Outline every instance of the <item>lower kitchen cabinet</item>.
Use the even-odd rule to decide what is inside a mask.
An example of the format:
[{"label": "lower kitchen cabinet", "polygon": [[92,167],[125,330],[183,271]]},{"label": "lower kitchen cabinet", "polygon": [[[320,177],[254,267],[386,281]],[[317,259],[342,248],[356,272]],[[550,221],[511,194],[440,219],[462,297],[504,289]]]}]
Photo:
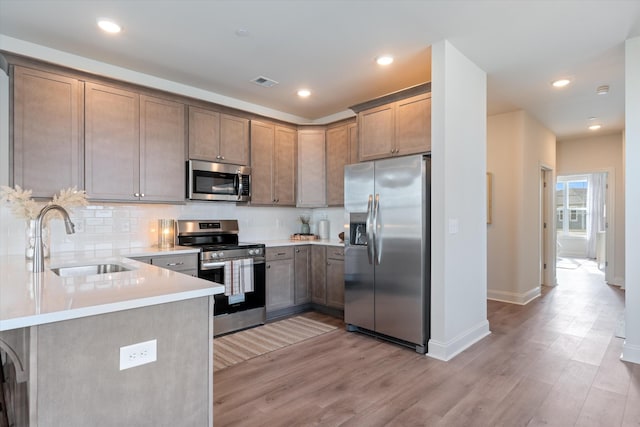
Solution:
[{"label": "lower kitchen cabinet", "polygon": [[266,248],[266,304],[267,318],[271,319],[292,314],[306,310],[310,307],[311,299],[311,247],[307,245],[294,246],[270,247]]},{"label": "lower kitchen cabinet", "polygon": [[293,247],[270,247],[266,249],[266,307],[267,313],[293,306],[295,303],[295,298],[294,283],[295,279],[294,272],[295,268]]},{"label": "lower kitchen cabinet", "polygon": [[314,246],[312,249],[312,303],[340,310],[344,309],[344,249],[341,247],[327,246]]},{"label": "lower kitchen cabinet", "polygon": [[344,249],[339,247],[326,247],[327,253],[326,288],[326,305],[335,308],[344,309]]},{"label": "lower kitchen cabinet", "polygon": [[139,257],[131,257],[131,259],[175,271],[195,277],[198,277],[198,253],[191,253],[189,254],[163,255],[159,255]]},{"label": "lower kitchen cabinet", "polygon": [[311,261],[311,250],[310,246],[296,246],[295,249],[294,261],[295,265],[295,304],[303,304],[311,302],[311,273],[310,269]]},{"label": "lower kitchen cabinet", "polygon": [[312,277],[312,302],[315,304],[326,305],[326,246],[314,246],[312,248],[312,259],[311,263]]},{"label": "lower kitchen cabinet", "polygon": [[266,247],[266,302],[267,318],[271,319],[296,313],[312,307],[335,316],[339,316],[344,308],[344,249],[341,247],[314,245],[304,245],[273,247]]}]

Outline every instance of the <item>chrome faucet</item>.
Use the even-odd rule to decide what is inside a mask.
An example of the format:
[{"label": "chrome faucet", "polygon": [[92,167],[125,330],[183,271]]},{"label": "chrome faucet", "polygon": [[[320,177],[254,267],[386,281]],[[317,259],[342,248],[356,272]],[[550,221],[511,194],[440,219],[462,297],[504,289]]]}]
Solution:
[{"label": "chrome faucet", "polygon": [[68,234],[72,234],[75,232],[74,225],[71,221],[67,212],[61,205],[53,204],[44,206],[36,219],[34,241],[33,273],[44,272],[44,254],[42,236],[42,225],[45,215],[52,210],[58,210],[63,216],[66,232]]}]

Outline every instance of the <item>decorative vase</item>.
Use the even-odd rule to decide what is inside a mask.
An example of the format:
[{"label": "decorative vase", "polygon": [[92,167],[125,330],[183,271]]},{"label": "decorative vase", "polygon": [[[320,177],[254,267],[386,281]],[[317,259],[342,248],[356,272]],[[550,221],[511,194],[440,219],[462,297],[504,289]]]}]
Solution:
[{"label": "decorative vase", "polygon": [[[26,259],[33,259],[34,255],[35,247],[36,221],[32,219],[26,221],[25,236],[25,244],[26,242],[25,255]],[[41,234],[43,245],[43,255],[45,258],[49,258],[49,231],[48,227],[43,225]]]},{"label": "decorative vase", "polygon": [[310,234],[310,225],[307,223],[302,223],[301,228],[301,234]]}]

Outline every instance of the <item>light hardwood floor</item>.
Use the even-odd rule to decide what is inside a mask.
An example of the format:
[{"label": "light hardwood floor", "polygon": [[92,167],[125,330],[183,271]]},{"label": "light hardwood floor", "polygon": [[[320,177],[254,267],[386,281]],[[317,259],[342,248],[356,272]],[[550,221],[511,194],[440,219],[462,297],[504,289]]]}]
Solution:
[{"label": "light hardwood floor", "polygon": [[[449,426],[640,426],[640,366],[619,361],[623,340],[615,337],[616,324],[624,307],[624,291],[605,284],[601,273],[590,264],[575,270],[558,270],[558,287],[544,288],[542,297],[525,306],[488,301],[488,315],[492,334],[447,363],[419,355],[412,350],[355,333],[347,333],[343,327],[315,338],[250,360],[217,372],[214,377],[214,426],[419,426],[426,425]],[[317,313],[308,313],[313,318],[331,319]]]}]

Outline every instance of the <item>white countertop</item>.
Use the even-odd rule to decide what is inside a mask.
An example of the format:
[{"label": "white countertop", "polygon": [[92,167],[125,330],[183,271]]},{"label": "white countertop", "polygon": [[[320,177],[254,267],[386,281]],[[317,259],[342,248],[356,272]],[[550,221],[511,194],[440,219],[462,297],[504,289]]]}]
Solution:
[{"label": "white countertop", "polygon": [[280,240],[273,240],[263,241],[266,247],[292,246],[305,245],[320,245],[329,246],[344,247],[344,241],[336,240],[297,240],[284,239]]},{"label": "white countertop", "polygon": [[[30,264],[23,255],[0,256],[0,331],[8,330],[159,304],[224,293],[222,285],[129,259],[127,256],[145,256],[195,253],[200,250],[177,247],[172,249],[136,248],[126,250],[77,253],[52,254],[51,260],[45,260],[45,271],[41,273],[31,273]],[[123,272],[71,277],[61,277],[50,271],[52,267],[110,263],[119,264],[131,269]]]}]

